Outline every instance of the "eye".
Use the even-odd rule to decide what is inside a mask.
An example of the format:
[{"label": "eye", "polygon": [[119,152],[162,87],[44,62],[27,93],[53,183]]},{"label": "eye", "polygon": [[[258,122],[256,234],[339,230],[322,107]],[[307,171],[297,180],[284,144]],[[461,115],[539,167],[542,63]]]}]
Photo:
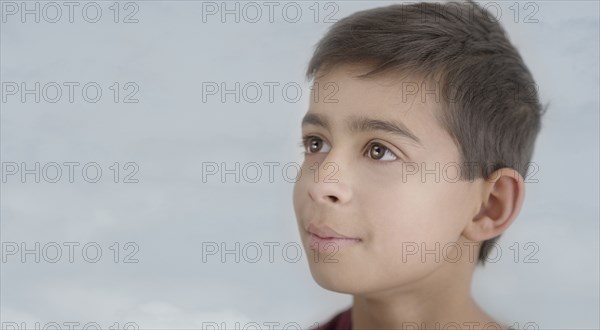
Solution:
[{"label": "eye", "polygon": [[[325,144],[324,140],[316,136],[315,136],[306,135],[302,137],[301,147],[302,145],[305,149],[305,152],[308,154],[320,152],[324,145]],[[330,149],[330,147],[323,151],[324,152],[328,152]]]},{"label": "eye", "polygon": [[369,148],[368,148],[366,153],[368,157],[377,160],[393,161],[398,159],[398,158],[391,150],[380,143],[375,142],[375,143],[370,144]]}]

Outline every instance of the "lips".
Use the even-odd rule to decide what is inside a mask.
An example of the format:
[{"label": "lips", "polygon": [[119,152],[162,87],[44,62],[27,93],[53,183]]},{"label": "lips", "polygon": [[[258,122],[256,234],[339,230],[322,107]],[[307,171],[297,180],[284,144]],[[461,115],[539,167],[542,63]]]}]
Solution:
[{"label": "lips", "polygon": [[307,231],[312,234],[320,238],[325,239],[347,239],[360,240],[360,238],[346,236],[339,233],[334,230],[328,226],[324,225],[317,225],[311,222],[308,226]]}]

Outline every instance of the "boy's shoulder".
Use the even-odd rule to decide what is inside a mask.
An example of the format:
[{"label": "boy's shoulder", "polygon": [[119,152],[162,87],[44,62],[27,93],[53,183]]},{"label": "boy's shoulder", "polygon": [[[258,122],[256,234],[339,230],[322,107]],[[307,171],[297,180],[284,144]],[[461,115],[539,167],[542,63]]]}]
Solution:
[{"label": "boy's shoulder", "polygon": [[340,312],[331,319],[326,323],[318,326],[316,330],[347,330],[351,329],[351,308],[349,308]]}]

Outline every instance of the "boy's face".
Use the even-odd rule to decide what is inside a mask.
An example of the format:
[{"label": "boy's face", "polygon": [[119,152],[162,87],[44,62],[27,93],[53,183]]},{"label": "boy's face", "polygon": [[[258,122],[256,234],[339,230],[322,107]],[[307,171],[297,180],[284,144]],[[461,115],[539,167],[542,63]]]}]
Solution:
[{"label": "boy's face", "polygon": [[[303,136],[310,136],[300,176],[295,184],[293,196],[295,212],[303,244],[307,252],[312,275],[318,284],[329,290],[354,294],[373,292],[412,283],[452,264],[443,260],[455,258],[457,252],[463,253],[459,263],[468,260],[475,262],[477,255],[460,234],[480,209],[476,182],[457,181],[459,152],[451,137],[439,125],[433,113],[441,106],[431,92],[422,100],[420,91],[411,96],[403,95],[403,89],[413,91],[409,85],[422,87],[420,81],[394,78],[390,76],[362,79],[353,77],[366,72],[365,67],[346,65],[338,67],[315,80],[315,88],[320,93],[311,95],[311,102],[306,118],[311,118],[302,127]],[[377,122],[365,131],[357,124],[351,132],[348,124],[358,118],[394,122],[417,137],[418,142],[409,137],[383,130],[386,125]],[[309,224],[318,227],[328,226],[340,235],[360,240],[316,240],[324,250],[320,252],[310,246],[316,239],[307,230]],[[313,115],[327,123],[328,128],[319,124]],[[439,260],[433,252],[425,253],[436,249],[436,242]],[[324,242],[333,242],[326,248]],[[428,90],[434,89],[430,83]]]}]

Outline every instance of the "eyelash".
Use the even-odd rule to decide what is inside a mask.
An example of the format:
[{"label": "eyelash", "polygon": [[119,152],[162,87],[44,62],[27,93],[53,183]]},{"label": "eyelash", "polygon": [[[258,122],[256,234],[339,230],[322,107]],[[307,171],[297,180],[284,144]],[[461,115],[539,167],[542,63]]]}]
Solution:
[{"label": "eyelash", "polygon": [[[313,138],[316,138],[322,140],[320,137],[312,135],[303,135],[299,144],[300,147],[304,148],[305,152],[303,153],[306,154],[310,154],[312,153],[306,151],[307,149],[308,151],[308,145],[309,141]],[[387,151],[388,151],[397,159],[393,160],[382,161],[368,157],[368,158],[374,161],[381,163],[387,163],[394,162],[402,159],[403,158],[399,156],[390,149],[381,143],[376,143],[378,144]],[[367,148],[366,152],[369,152],[370,150],[371,149]],[[368,145],[371,146],[373,143],[370,142]]]}]

